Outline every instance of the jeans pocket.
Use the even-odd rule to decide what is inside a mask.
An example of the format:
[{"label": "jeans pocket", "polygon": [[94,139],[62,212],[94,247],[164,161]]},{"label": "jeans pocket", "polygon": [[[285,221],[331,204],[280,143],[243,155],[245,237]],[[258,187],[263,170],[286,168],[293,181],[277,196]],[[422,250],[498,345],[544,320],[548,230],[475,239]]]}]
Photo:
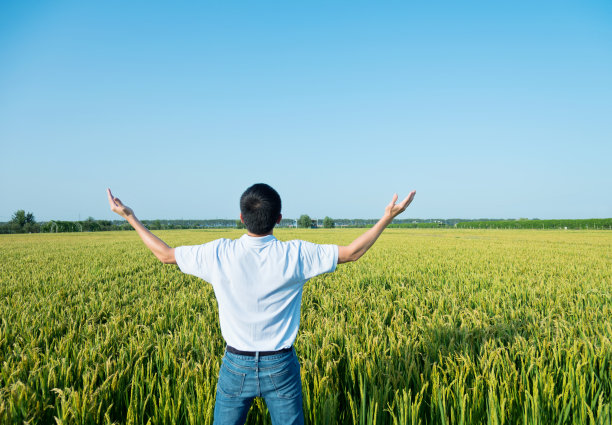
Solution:
[{"label": "jeans pocket", "polygon": [[221,392],[225,395],[231,397],[235,397],[239,396],[242,392],[243,387],[246,374],[235,371],[228,367],[225,362],[222,362],[218,382],[218,387]]},{"label": "jeans pocket", "polygon": [[276,395],[280,398],[292,399],[300,395],[302,390],[301,385],[301,380],[299,363],[295,360],[288,363],[284,369],[278,372],[270,374],[270,378],[275,389]]}]

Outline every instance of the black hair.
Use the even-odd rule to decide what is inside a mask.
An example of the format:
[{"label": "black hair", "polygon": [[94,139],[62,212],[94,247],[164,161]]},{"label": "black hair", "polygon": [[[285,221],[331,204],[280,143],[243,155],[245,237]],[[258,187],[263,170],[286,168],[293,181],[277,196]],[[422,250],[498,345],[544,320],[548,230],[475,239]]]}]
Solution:
[{"label": "black hair", "polygon": [[240,198],[240,209],[244,223],[249,232],[254,234],[261,235],[268,233],[273,229],[281,213],[281,199],[278,193],[269,185],[262,183],[258,183],[247,188]]}]

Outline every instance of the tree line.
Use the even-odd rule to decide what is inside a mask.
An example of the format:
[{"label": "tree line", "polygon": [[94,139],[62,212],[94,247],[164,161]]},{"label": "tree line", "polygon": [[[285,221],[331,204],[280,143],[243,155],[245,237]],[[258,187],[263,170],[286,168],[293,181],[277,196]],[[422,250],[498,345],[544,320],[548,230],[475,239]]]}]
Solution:
[{"label": "tree line", "polygon": [[612,218],[604,219],[560,219],[552,220],[528,219],[510,220],[488,221],[473,221],[457,223],[456,228],[473,229],[561,229],[584,230],[588,229],[599,230],[612,230]]},{"label": "tree line", "polygon": [[[598,229],[612,230],[612,218],[602,219],[546,220],[534,219],[479,219],[475,220],[449,219],[396,219],[388,227],[395,228],[441,228],[448,227],[480,229]],[[13,215],[9,222],[0,223],[0,234],[21,233],[40,233],[87,232],[129,230],[133,229],[125,220],[99,220],[89,217],[85,220],[75,221],[52,220],[41,223],[37,222],[33,213],[18,209]],[[240,220],[222,219],[196,220],[142,220],[144,225],[151,230],[194,229],[227,228],[244,228],[244,224]],[[358,228],[370,227],[376,223],[378,219],[333,219],[327,215],[323,220],[314,220],[308,214],[303,214],[297,219],[291,219],[283,218],[277,227],[314,228],[318,227],[329,228],[341,227]]]}]

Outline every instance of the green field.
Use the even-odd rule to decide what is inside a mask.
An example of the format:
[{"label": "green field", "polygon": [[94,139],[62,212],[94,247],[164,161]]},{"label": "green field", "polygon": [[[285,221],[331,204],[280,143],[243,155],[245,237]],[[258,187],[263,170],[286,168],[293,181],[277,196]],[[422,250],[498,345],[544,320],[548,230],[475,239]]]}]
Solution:
[{"label": "green field", "polygon": [[[309,424],[587,424],[612,423],[612,231],[583,231],[387,229],[376,244],[359,262],[339,266],[335,273],[318,277],[305,284],[301,328],[295,345],[302,367],[305,415]],[[211,285],[158,262],[133,232],[0,235],[0,424],[51,423],[212,424],[216,377],[224,347],[218,326],[217,309]],[[303,239],[324,243],[348,244],[362,229],[276,230],[278,239]],[[237,238],[243,231],[156,231],[171,246],[201,243],[221,237]],[[249,414],[248,424],[269,423],[264,404],[257,400]]]}]

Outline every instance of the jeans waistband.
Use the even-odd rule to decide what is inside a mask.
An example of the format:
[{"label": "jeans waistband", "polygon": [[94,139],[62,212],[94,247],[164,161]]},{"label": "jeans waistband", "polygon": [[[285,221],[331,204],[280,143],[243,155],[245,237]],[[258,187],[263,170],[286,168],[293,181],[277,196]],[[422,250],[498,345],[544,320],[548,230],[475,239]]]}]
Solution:
[{"label": "jeans waistband", "polygon": [[[226,348],[227,351],[234,354],[246,356],[255,357],[257,352],[253,351],[245,351],[239,350],[231,346],[227,345]],[[293,347],[285,348],[280,350],[272,351],[260,351],[259,354],[260,357],[265,356],[275,355],[285,353],[292,351]]]}]

